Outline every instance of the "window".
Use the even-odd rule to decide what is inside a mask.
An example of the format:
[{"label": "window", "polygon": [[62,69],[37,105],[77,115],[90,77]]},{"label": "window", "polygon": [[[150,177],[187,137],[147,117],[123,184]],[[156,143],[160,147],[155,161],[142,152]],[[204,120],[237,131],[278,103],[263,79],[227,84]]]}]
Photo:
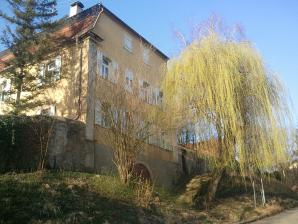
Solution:
[{"label": "window", "polygon": [[46,80],[53,81],[59,80],[61,77],[61,56],[57,56],[57,57],[49,62],[47,67]]},{"label": "window", "polygon": [[162,103],[163,99],[163,92],[160,90],[158,90],[158,99],[157,103],[160,104]]},{"label": "window", "polygon": [[114,83],[118,83],[117,82],[119,78],[119,74],[120,72],[118,63],[114,61],[112,61],[112,71],[110,75],[110,81]]},{"label": "window", "polygon": [[61,78],[61,56],[58,56],[54,59],[50,60],[48,64],[40,64],[38,68],[39,81],[38,85],[42,85],[46,83],[46,82],[50,82],[58,80]]},{"label": "window", "polygon": [[154,88],[156,89],[152,89],[152,104],[156,104],[157,105],[162,103],[163,92],[159,90],[161,89],[158,88]]},{"label": "window", "polygon": [[131,70],[127,69],[125,72],[125,89],[128,91],[132,91],[133,85],[133,72]]},{"label": "window", "polygon": [[95,104],[95,124],[101,125],[102,123],[102,112],[101,103],[98,99]]},{"label": "window", "polygon": [[97,50],[97,71],[100,77],[106,80],[107,80],[111,79],[112,73],[111,75],[112,71],[111,64],[112,64],[110,59],[106,56],[99,50]]},{"label": "window", "polygon": [[5,101],[7,100],[11,87],[11,81],[7,79],[3,80],[0,83],[0,101],[4,102]]},{"label": "window", "polygon": [[149,83],[143,80],[142,80],[138,83],[140,84],[139,91],[139,97],[146,102],[152,104],[161,104],[162,102],[163,93],[159,88],[155,88],[151,87]]},{"label": "window", "polygon": [[41,85],[45,83],[46,79],[46,68],[45,64],[40,64],[38,68],[39,82],[38,84]]},{"label": "window", "polygon": [[150,55],[150,50],[146,48],[144,48],[143,51],[143,62],[148,65],[149,65]]},{"label": "window", "polygon": [[157,104],[157,92],[155,88],[151,90],[151,103],[153,104]]},{"label": "window", "polygon": [[55,116],[56,112],[56,106],[52,105],[51,106],[45,107],[44,107],[40,110],[40,114],[46,116]]},{"label": "window", "polygon": [[129,35],[125,34],[124,39],[124,45],[123,47],[127,50],[132,53],[133,49],[133,46],[132,39]]},{"label": "window", "polygon": [[140,84],[139,89],[139,97],[143,100],[145,100],[146,92],[146,87],[149,86],[149,85],[150,84],[145,81],[142,80],[138,83]]},{"label": "window", "polygon": [[109,68],[110,58],[109,60],[106,56],[102,55],[102,59],[101,70],[101,77],[107,80],[108,80],[109,76]]},{"label": "window", "polygon": [[110,105],[106,103],[101,103],[98,99],[95,106],[95,123],[103,127],[109,127],[111,123],[111,118],[110,116],[112,112],[111,111],[111,107]]}]

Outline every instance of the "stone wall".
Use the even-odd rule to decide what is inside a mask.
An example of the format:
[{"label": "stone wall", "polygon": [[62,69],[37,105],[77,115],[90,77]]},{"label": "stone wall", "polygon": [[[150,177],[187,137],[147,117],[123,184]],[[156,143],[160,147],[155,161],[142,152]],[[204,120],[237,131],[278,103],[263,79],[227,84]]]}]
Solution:
[{"label": "stone wall", "polygon": [[49,145],[49,164],[51,168],[58,169],[62,169],[78,171],[93,171],[94,166],[94,162],[93,143],[86,140],[85,137],[85,125],[84,123],[67,119],[60,119],[56,121],[55,126],[53,133],[52,138]]},{"label": "stone wall", "polygon": [[[113,152],[111,148],[93,141],[86,140],[85,131],[86,125],[81,122],[65,119],[59,119],[55,124],[54,133],[53,133],[49,148],[49,164],[51,168],[79,171],[83,171],[105,173],[116,173],[116,168],[113,162]],[[172,151],[165,150],[152,145],[147,145],[138,158],[137,163],[145,166],[149,171],[151,180],[156,184],[167,187],[171,187],[180,179],[182,175],[189,175],[197,171],[203,167],[198,166],[198,161],[196,156],[191,151],[185,152],[179,149],[175,149]],[[183,163],[185,163],[185,167],[183,167]]]}]

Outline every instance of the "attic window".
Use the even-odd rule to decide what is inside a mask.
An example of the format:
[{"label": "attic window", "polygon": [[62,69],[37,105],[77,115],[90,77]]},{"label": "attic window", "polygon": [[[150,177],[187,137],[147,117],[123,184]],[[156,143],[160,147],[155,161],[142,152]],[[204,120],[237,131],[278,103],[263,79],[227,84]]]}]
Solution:
[{"label": "attic window", "polygon": [[145,64],[149,65],[150,56],[150,52],[149,49],[145,49],[147,48],[143,49],[143,60]]},{"label": "attic window", "polygon": [[123,42],[124,46],[123,47],[127,50],[132,53],[133,49],[133,45],[131,36],[130,36],[127,34],[125,34],[124,39],[124,44]]}]

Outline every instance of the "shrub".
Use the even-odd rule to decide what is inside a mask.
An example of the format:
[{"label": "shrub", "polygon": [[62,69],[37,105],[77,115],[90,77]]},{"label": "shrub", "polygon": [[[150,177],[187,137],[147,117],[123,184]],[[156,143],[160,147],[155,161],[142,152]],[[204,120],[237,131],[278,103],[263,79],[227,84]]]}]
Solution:
[{"label": "shrub", "polygon": [[40,116],[29,117],[27,116],[0,116],[0,172],[23,171],[30,171],[35,170],[39,168],[41,160],[44,159],[44,151],[46,143],[48,139],[47,133],[51,124],[52,124],[53,119],[48,117]]}]

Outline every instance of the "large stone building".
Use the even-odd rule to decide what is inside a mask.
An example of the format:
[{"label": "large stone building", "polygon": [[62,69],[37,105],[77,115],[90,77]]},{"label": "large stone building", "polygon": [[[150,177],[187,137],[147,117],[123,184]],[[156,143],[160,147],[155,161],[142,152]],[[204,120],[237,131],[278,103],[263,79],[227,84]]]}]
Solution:
[{"label": "large stone building", "polygon": [[[78,132],[79,137],[69,137],[70,128],[67,124],[60,123],[57,127],[56,135],[53,140],[50,155],[52,166],[58,166],[64,168],[83,167],[90,170],[113,169],[112,152],[106,144],[101,139],[102,133],[106,128],[99,110],[101,100],[97,90],[103,85],[110,86],[109,91],[113,91],[113,85],[117,85],[118,81],[123,79],[127,89],[137,89],[144,104],[154,107],[159,107],[162,101],[161,83],[167,65],[168,57],[120,19],[100,3],[84,11],[82,2],[76,2],[71,5],[70,15],[57,30],[55,34],[61,42],[59,50],[52,53],[45,62],[36,66],[35,71],[40,73],[40,76],[50,76],[53,82],[57,81],[55,88],[48,89],[41,97],[46,98],[49,104],[41,106],[37,110],[28,112],[29,115],[42,113],[62,118],[79,121],[83,123],[84,128]],[[169,186],[179,177],[185,167],[182,163],[184,154],[174,144],[175,132],[158,141],[148,142],[138,162],[147,168],[152,179],[159,183]],[[6,93],[10,90],[10,80],[0,79],[0,115],[8,109],[5,104]],[[9,60],[12,56],[7,50],[0,54],[0,69],[4,69],[3,61]]]}]

